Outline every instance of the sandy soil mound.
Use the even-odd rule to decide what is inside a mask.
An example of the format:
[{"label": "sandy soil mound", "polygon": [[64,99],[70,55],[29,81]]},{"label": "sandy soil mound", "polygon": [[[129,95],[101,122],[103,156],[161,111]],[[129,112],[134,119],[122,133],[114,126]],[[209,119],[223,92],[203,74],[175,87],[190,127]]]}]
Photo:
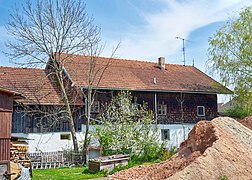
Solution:
[{"label": "sandy soil mound", "polygon": [[211,122],[207,121],[202,121],[196,124],[192,131],[190,132],[187,140],[181,144],[179,152],[166,162],[149,166],[139,166],[123,171],[114,174],[110,179],[175,179],[173,180],[182,179],[219,179],[222,177],[226,177],[229,179],[252,179],[252,131],[233,119],[220,117],[213,120]]},{"label": "sandy soil mound", "polygon": [[241,120],[240,123],[241,123],[245,126],[251,129],[252,129],[252,115],[249,116]]}]

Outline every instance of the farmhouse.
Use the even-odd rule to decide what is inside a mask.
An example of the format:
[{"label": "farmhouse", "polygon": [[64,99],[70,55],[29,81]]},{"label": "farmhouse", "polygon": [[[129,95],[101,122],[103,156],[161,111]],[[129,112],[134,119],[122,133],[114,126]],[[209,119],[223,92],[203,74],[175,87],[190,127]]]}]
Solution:
[{"label": "farmhouse", "polygon": [[[97,93],[91,111],[93,120],[104,109],[104,105],[121,90],[129,90],[136,99],[138,103],[147,102],[149,107],[154,113],[157,120],[161,135],[160,140],[169,140],[168,147],[177,146],[182,142],[195,123],[202,119],[209,120],[217,116],[217,94],[226,94],[232,92],[193,66],[186,66],[170,64],[166,64],[164,58],[159,58],[157,62],[149,62],[133,60],[113,59],[98,57],[91,57],[96,59],[96,66],[97,70],[106,65],[109,65],[103,75],[99,70],[96,77],[102,76],[100,82],[94,82]],[[41,151],[56,151],[71,147],[72,143],[70,140],[69,124],[66,118],[60,92],[56,82],[49,76],[50,68],[50,60],[45,69],[20,68],[6,67],[0,67],[0,86],[21,92],[26,98],[18,101],[14,104],[12,134],[35,140],[29,142],[30,152]],[[77,139],[83,140],[85,128],[85,120],[84,116],[87,103],[85,94],[87,88],[86,73],[88,69],[90,56],[70,55],[64,65],[65,75],[70,88],[75,93],[76,97],[72,104],[72,108],[74,108],[74,119],[77,132]],[[27,105],[25,109],[23,105]]]}]

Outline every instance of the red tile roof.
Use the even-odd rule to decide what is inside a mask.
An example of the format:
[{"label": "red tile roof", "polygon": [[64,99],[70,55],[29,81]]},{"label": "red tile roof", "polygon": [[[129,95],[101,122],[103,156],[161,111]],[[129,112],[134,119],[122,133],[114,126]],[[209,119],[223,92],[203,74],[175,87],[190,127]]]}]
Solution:
[{"label": "red tile roof", "polygon": [[0,65],[0,87],[13,91],[16,91],[22,94],[25,98],[26,99],[18,100],[24,103],[33,104],[57,104],[61,103],[61,99],[60,92],[50,81],[47,77],[44,69],[25,68],[5,67],[1,67]]},{"label": "red tile roof", "polygon": [[[123,89],[143,91],[169,91],[174,92],[179,91],[201,93],[231,93],[231,91],[220,84],[196,68],[191,66],[187,66],[166,64],[166,70],[161,70],[157,65],[157,63],[132,60],[112,59],[101,57],[96,57],[96,65],[95,72],[105,66],[110,61],[112,61],[106,70],[98,86],[96,86],[97,80],[101,75],[101,71],[98,72],[94,83],[94,87],[105,89]],[[18,100],[25,103],[34,104],[62,104],[60,91],[55,84],[50,81],[46,74],[44,69],[25,68],[7,67],[0,67],[0,87],[3,88],[21,93],[26,99]],[[84,89],[87,85],[86,77],[89,65],[88,65],[90,57],[86,56],[70,55],[64,63],[64,66],[68,74],[75,86],[84,87]],[[154,84],[154,78],[156,78],[156,84]]]},{"label": "red tile roof", "polygon": [[[111,60],[110,66],[106,70],[97,88],[112,89],[127,89],[131,90],[154,91],[182,91],[186,92],[209,93],[232,93],[231,91],[214,80],[199,70],[195,67],[170,64],[165,65],[166,69],[162,70],[159,68],[157,63],[133,60],[116,59],[112,59],[101,57],[96,57],[95,59],[97,63],[96,64],[95,72],[103,67]],[[86,87],[87,85],[86,77],[88,70],[89,65],[90,57],[86,56],[73,55],[69,56],[68,59],[64,61],[64,66],[76,86]],[[95,84],[96,85],[98,80],[102,72],[98,72]],[[154,78],[156,78],[156,84],[154,84]]]}]

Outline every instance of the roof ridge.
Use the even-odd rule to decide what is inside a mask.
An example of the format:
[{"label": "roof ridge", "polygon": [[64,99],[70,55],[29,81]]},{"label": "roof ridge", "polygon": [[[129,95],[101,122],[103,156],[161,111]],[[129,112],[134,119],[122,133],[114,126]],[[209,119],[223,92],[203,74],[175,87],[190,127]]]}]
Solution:
[{"label": "roof ridge", "polygon": [[20,69],[28,69],[41,70],[45,70],[45,68],[37,68],[25,67],[21,67],[7,66],[0,66],[0,68],[7,68]]},{"label": "roof ridge", "polygon": [[[94,56],[96,57],[106,59],[112,59],[122,61],[136,62],[145,63],[149,63],[156,64],[156,66],[158,62],[156,62],[140,59],[130,59],[122,58],[112,57],[98,56]],[[164,65],[179,66],[183,66],[185,65],[179,64],[175,64],[167,63]],[[90,56],[86,56],[75,54],[73,54],[73,56],[86,57],[92,57]],[[193,66],[187,65],[184,66],[188,67],[192,67]]]}]

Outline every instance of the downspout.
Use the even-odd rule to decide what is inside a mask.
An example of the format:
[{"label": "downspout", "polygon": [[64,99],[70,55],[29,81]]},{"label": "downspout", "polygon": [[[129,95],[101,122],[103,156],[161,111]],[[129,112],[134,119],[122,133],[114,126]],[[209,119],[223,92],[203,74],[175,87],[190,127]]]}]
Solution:
[{"label": "downspout", "polygon": [[157,96],[155,91],[154,94],[154,105],[155,117],[157,123]]},{"label": "downspout", "polygon": [[180,96],[181,100],[180,98],[181,103],[180,101],[181,114],[181,118],[183,131],[183,137],[185,141],[185,134],[184,119],[184,109],[183,111],[184,103],[184,98],[183,93],[181,90]]},{"label": "downspout", "polygon": [[[154,91],[154,109],[156,124],[157,122],[157,98],[156,91]],[[157,80],[155,76],[153,79],[153,83],[155,87],[157,84]]]}]

